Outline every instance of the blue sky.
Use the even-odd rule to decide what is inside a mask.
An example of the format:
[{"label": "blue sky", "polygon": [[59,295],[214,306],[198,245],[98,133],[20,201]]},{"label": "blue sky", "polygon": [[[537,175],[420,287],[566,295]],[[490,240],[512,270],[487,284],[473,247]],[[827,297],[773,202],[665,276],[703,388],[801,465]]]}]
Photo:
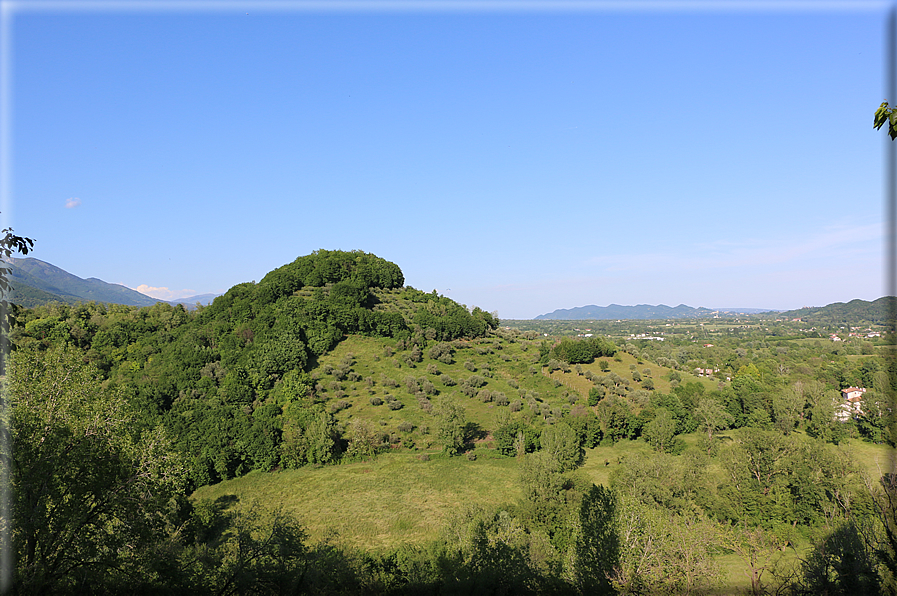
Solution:
[{"label": "blue sky", "polygon": [[328,11],[309,4],[221,4],[213,2],[86,5],[5,2],[7,119],[3,217],[17,232],[36,239],[33,255],[81,277],[95,277],[170,298],[225,290],[318,249],[361,249],[399,264],[409,285],[516,319],[588,304],[652,304],[789,309],[885,294],[883,174],[886,134],[872,129],[872,114],[884,98],[885,4],[764,3],[761,10],[723,2],[706,5],[655,3],[625,10],[615,4],[587,3],[552,11],[543,4],[467,5],[356,3]]}]

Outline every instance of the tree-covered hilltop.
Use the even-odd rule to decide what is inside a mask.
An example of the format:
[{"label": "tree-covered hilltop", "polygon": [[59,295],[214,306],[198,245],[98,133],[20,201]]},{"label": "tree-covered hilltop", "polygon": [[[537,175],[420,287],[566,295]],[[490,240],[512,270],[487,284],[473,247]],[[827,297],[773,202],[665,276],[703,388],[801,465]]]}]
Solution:
[{"label": "tree-covered hilltop", "polygon": [[[404,277],[399,266],[368,253],[320,250],[270,272],[258,283],[239,283],[209,306],[193,312],[163,303],[144,308],[89,303],[76,305],[52,304],[31,310],[14,308],[13,342],[16,350],[42,350],[54,345],[72,345],[114,385],[123,388],[149,421],[162,419],[176,434],[179,447],[190,454],[193,483],[200,485],[256,469],[267,470],[289,461],[293,465],[332,459],[322,452],[340,451],[338,432],[320,438],[327,446],[297,447],[316,425],[333,426],[310,373],[321,358],[351,334],[389,339],[420,351],[429,343],[482,337],[498,324],[493,316],[475,307],[472,311],[448,298],[403,287]],[[301,454],[282,454],[283,434]]]}]

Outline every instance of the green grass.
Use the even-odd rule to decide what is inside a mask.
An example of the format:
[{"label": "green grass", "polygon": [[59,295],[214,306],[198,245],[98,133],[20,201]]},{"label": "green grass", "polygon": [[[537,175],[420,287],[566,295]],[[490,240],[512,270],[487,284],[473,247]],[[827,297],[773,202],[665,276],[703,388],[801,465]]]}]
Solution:
[{"label": "green grass", "polygon": [[609,486],[610,473],[621,465],[620,460],[626,456],[638,453],[653,453],[652,449],[646,442],[639,440],[632,441],[628,440],[623,440],[609,446],[599,446],[593,449],[586,450],[585,460],[580,470],[585,474],[596,484]]},{"label": "green grass", "polygon": [[452,513],[472,504],[493,505],[517,501],[520,496],[517,480],[516,459],[480,457],[471,462],[465,457],[448,458],[436,455],[429,461],[420,461],[415,453],[383,453],[372,461],[267,473],[251,473],[243,477],[200,488],[193,495],[193,499],[212,499],[232,495],[244,502],[255,502],[267,508],[280,507],[296,515],[309,533],[310,541],[336,537],[341,543],[374,551],[386,549],[402,544],[419,543],[435,538],[446,520]]},{"label": "green grass", "polygon": [[[462,456],[451,458],[430,451],[428,461],[421,461],[420,453],[398,450],[381,454],[371,461],[266,473],[257,472],[197,490],[193,499],[213,499],[232,495],[243,502],[255,502],[267,508],[280,507],[296,515],[308,532],[312,542],[328,539],[350,547],[376,552],[390,549],[402,544],[420,544],[436,538],[451,515],[471,505],[493,506],[518,502],[521,497],[516,459],[502,457],[490,449],[478,448],[475,462]],[[651,453],[651,448],[643,441],[623,440],[612,446],[600,446],[586,451],[586,458],[578,472],[597,484],[609,485],[610,475],[625,457],[638,453]],[[853,457],[874,477],[893,460],[894,449],[854,440],[845,445]],[[742,593],[749,588],[746,563],[734,553],[717,556],[723,575],[723,593]],[[795,547],[778,554],[787,563],[793,563],[810,548],[809,540],[797,537]],[[699,434],[683,435],[689,449],[694,448]],[[720,433],[720,441],[729,440],[728,433]]]},{"label": "green grass", "polygon": [[841,443],[871,479],[880,478],[882,474],[895,470],[897,463],[897,450],[886,445],[877,445],[857,439],[851,439]]}]

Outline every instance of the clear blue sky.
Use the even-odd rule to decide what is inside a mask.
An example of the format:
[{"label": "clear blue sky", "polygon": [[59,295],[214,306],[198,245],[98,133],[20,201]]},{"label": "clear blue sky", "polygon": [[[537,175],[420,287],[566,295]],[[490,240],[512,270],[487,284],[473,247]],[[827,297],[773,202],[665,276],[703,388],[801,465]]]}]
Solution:
[{"label": "clear blue sky", "polygon": [[424,1],[416,11],[374,3],[367,9],[312,11],[305,5],[223,5],[212,2],[180,5],[146,3],[125,11],[72,3],[69,10],[42,9],[39,3],[6,4],[8,79],[7,179],[2,205],[7,225],[37,241],[32,255],[82,277],[95,277],[170,298],[225,290],[320,248],[369,251],[400,265],[407,284],[515,319],[588,304],[652,304],[789,309],[885,294],[883,175],[885,132],[872,130],[872,114],[884,98],[885,4],[805,4],[811,8],[728,9],[725,1],[703,9],[623,8],[597,3],[561,12],[518,3],[505,10],[445,10]]}]

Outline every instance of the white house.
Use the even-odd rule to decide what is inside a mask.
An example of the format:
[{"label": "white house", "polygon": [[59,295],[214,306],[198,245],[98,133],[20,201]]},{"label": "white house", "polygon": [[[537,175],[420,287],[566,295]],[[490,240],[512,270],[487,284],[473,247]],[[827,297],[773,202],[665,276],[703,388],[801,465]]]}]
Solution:
[{"label": "white house", "polygon": [[842,422],[846,421],[858,415],[862,415],[861,404],[863,396],[867,388],[851,387],[841,390],[842,399],[841,403],[836,406],[835,417]]}]

